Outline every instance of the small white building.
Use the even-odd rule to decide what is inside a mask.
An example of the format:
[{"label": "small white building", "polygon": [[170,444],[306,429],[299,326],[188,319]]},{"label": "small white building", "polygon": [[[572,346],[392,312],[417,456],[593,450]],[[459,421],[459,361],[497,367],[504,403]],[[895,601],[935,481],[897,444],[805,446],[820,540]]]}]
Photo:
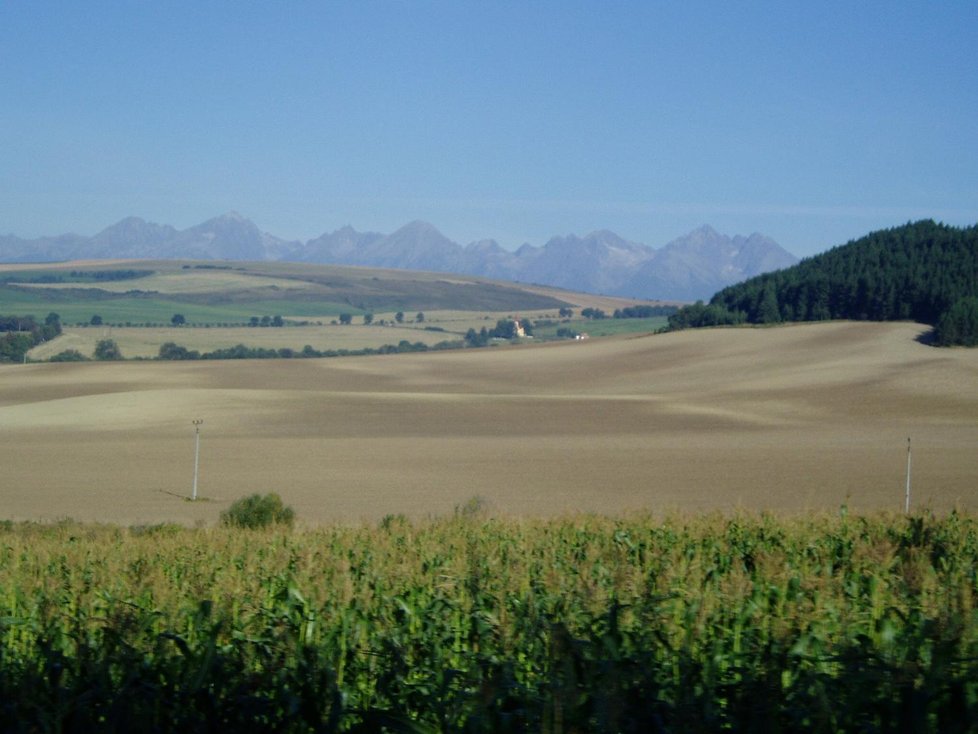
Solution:
[{"label": "small white building", "polygon": [[522,338],[526,336],[524,328],[518,318],[514,318],[514,333],[515,337]]}]

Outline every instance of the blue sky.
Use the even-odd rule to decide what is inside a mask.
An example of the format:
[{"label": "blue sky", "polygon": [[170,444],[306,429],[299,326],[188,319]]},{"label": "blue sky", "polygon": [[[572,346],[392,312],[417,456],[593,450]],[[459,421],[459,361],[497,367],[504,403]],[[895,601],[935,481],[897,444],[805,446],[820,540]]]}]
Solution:
[{"label": "blue sky", "polygon": [[29,237],[72,231],[90,235],[130,214],[183,228],[235,209],[278,236],[305,240],[347,225],[387,233],[415,218],[428,220],[456,242],[495,237],[504,247],[544,243],[551,235],[606,229],[656,248],[706,222],[726,234],[764,232],[798,255],[812,254],[879,228],[928,217],[959,225],[978,223],[978,2],[661,3],[653,2],[33,2],[0,2],[0,232]]}]

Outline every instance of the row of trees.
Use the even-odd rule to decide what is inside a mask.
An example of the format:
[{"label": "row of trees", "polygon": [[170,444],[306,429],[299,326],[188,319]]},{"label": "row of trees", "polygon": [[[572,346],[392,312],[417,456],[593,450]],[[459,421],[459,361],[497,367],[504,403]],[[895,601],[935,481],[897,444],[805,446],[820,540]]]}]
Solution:
[{"label": "row of trees", "polygon": [[402,340],[396,344],[386,344],[379,347],[367,347],[358,349],[319,350],[307,344],[300,350],[289,348],[280,348],[250,347],[243,344],[202,353],[171,342],[164,343],[159,350],[157,359],[169,361],[201,360],[254,359],[293,359],[390,354],[459,348],[463,343],[459,341],[443,341],[431,346],[424,343]]},{"label": "row of trees", "polygon": [[84,270],[74,270],[69,273],[72,280],[89,281],[106,281],[113,282],[147,277],[155,273],[151,270],[121,269],[123,270],[102,270],[98,271]]},{"label": "row of trees", "polygon": [[[250,316],[248,323],[249,327],[283,327],[287,323],[281,315]],[[182,326],[188,323],[185,314],[177,313],[171,317],[170,323],[174,326]],[[340,324],[347,325],[352,324],[354,314],[346,313],[341,313],[338,318]],[[100,326],[105,324],[103,317],[99,314],[94,314],[88,323],[93,326]],[[368,326],[374,322],[374,314],[366,312],[363,316],[363,323]],[[405,316],[402,311],[398,311],[394,317],[396,323],[400,324],[404,322]],[[422,312],[418,312],[414,319],[416,323],[424,323],[426,315]]]},{"label": "row of trees", "polygon": [[265,315],[260,317],[256,316],[249,317],[249,327],[273,327],[277,328],[285,326],[285,322],[282,316],[278,315],[272,316]]},{"label": "row of trees", "polygon": [[[353,314],[343,312],[339,316],[339,323],[343,325],[348,325],[352,324]],[[374,320],[374,313],[367,313],[363,314],[363,324],[368,325],[372,324]],[[399,311],[394,314],[394,319],[397,324],[403,324],[405,317],[403,311]],[[425,323],[425,314],[422,312],[418,312],[415,317],[415,323]]]},{"label": "row of trees", "polygon": [[636,305],[618,309],[613,312],[613,318],[618,319],[645,318],[650,318],[660,316],[669,316],[676,313],[679,309],[675,306]]},{"label": "row of trees", "polygon": [[721,290],[705,305],[701,303],[680,310],[668,320],[672,329],[742,323],[760,324],[838,319],[865,320],[912,320],[936,325],[962,299],[978,296],[978,227],[956,228],[928,220],[872,233],[858,240],[805,260],[793,267],[759,276]]},{"label": "row of trees", "polygon": [[146,277],[154,273],[150,270],[113,270],[95,271],[73,270],[68,273],[60,272],[44,272],[35,274],[16,272],[6,273],[0,276],[0,282],[19,284],[41,284],[83,282],[98,282],[119,281]]},{"label": "row of trees", "polygon": [[[615,319],[648,318],[659,316],[668,316],[676,313],[678,309],[674,306],[656,306],[644,304],[615,309],[612,316]],[[587,307],[582,309],[580,313],[581,317],[591,320],[600,320],[609,317],[603,309],[594,307]],[[559,312],[561,317],[573,317],[572,309],[562,307]]]}]

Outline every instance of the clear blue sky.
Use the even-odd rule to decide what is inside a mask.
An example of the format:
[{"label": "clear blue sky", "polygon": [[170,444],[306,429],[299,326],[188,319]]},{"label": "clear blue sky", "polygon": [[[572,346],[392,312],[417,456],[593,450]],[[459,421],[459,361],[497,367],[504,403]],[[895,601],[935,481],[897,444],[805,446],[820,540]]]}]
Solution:
[{"label": "clear blue sky", "polygon": [[549,2],[53,2],[14,0],[0,3],[0,232],[29,237],[67,232],[92,234],[130,214],[183,229],[233,208],[280,237],[307,239],[345,225],[387,233],[413,219],[429,220],[456,242],[495,237],[504,247],[603,228],[656,247],[706,222],[725,234],[764,232],[798,255],[812,254],[876,229],[928,217],[959,225],[978,223],[978,2],[773,2],[769,3]]}]

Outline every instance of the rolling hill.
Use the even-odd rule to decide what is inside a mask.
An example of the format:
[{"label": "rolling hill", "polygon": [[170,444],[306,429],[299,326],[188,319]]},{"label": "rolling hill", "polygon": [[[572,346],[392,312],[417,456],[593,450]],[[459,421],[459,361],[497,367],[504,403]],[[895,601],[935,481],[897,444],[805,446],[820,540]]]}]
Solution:
[{"label": "rolling hill", "polygon": [[[907,436],[914,436],[913,507],[978,509],[974,479],[978,471],[978,352],[928,349],[915,339],[925,328],[911,323],[832,322],[769,329],[689,330],[661,335],[558,343],[500,350],[467,350],[331,360],[37,364],[0,366],[0,459],[5,471],[5,516],[16,519],[75,519],[120,522],[213,522],[233,499],[255,492],[278,491],[303,521],[377,520],[388,514],[443,515],[477,495],[500,514],[550,516],[583,511],[611,513],[637,509],[652,513],[754,510],[838,512],[838,508],[903,510]],[[194,418],[203,419],[199,489],[207,502],[184,503],[192,479]]]},{"label": "rolling hill", "polygon": [[239,321],[260,306],[283,315],[308,314],[336,315],[341,310],[362,311],[454,309],[476,311],[512,311],[554,308],[567,305],[558,292],[545,293],[541,289],[481,278],[385,269],[299,264],[283,262],[219,262],[155,261],[104,261],[28,266],[0,266],[0,313],[43,315],[49,311],[72,313],[79,308],[84,313],[110,312],[116,314],[112,321],[144,321],[139,314],[157,303],[170,312],[197,307],[213,312],[212,320]]}]

